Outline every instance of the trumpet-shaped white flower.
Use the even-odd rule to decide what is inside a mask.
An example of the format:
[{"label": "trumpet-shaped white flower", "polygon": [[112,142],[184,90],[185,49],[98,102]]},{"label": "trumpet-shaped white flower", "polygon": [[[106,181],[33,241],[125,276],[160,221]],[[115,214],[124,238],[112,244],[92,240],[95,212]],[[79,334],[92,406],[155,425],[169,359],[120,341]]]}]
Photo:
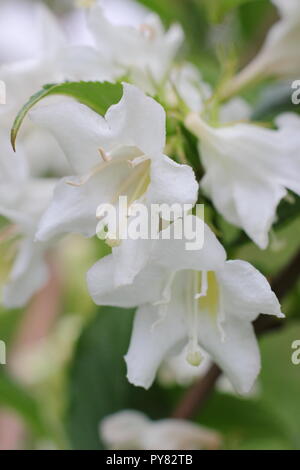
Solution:
[{"label": "trumpet-shaped white flower", "polygon": [[178,98],[184,101],[184,102],[191,111],[200,112],[202,111],[204,102],[210,97],[212,92],[210,85],[204,82],[198,69],[192,63],[185,63],[182,65],[173,67],[170,73],[170,77],[166,87],[166,97],[169,104],[174,106],[178,106]]},{"label": "trumpet-shaped white flower", "polygon": [[[182,100],[189,109],[200,114],[205,108],[206,103],[212,96],[212,89],[210,85],[204,81],[198,69],[192,64],[187,62],[181,65],[173,67],[170,73],[169,81],[167,82],[165,90],[166,99],[169,105],[176,107],[180,106],[179,100]],[[249,120],[251,115],[251,107],[245,100],[239,97],[235,97],[220,107],[219,114],[219,119],[220,123],[227,123],[239,121]]]},{"label": "trumpet-shaped white flower", "polygon": [[[6,83],[6,106],[0,106],[0,119],[2,147],[6,145],[7,150],[1,154],[9,155],[10,142],[10,130],[17,114],[30,97],[48,82],[58,82],[71,77],[71,74],[66,72],[66,66],[60,59],[66,48],[66,40],[56,18],[44,5],[28,3],[20,8],[20,12],[24,15],[25,11],[27,21],[19,25],[24,34],[19,36],[15,46],[19,45],[21,51],[23,37],[26,32],[28,37],[32,36],[31,54],[17,61],[7,61],[0,65],[0,78]],[[50,172],[55,175],[65,175],[67,167],[62,165],[63,161],[62,153],[52,136],[44,132],[39,132],[27,123],[24,127],[20,141],[24,146],[29,163],[29,173],[34,176],[43,176]],[[14,170],[18,171],[18,167],[22,166],[19,159],[19,164],[14,166]],[[20,7],[19,2],[15,2],[15,9]],[[16,29],[13,36],[16,36]]]},{"label": "trumpet-shaped white flower", "polygon": [[290,126],[280,124],[286,119],[278,120],[279,130],[272,130],[249,124],[239,124],[218,128],[211,127],[195,114],[190,114],[186,120],[186,125],[200,140],[199,146],[201,157],[206,173],[201,183],[201,187],[212,200],[218,211],[231,223],[244,229],[248,236],[262,249],[266,248],[268,244],[268,233],[276,217],[276,209],[280,201],[286,194],[286,188],[300,194],[299,173],[293,172],[299,164],[299,154],[295,151],[291,154],[287,136],[288,132],[295,146],[299,146],[299,138]]},{"label": "trumpet-shaped white flower", "polygon": [[151,263],[138,274],[131,285],[114,288],[114,271],[119,268],[111,255],[99,261],[88,273],[88,284],[90,293],[97,304],[128,307],[139,306],[136,314],[130,346],[126,358],[129,381],[136,385],[148,388],[152,383],[160,365],[166,357],[177,354],[186,347],[186,360],[195,367],[201,363],[203,348],[223,370],[235,388],[240,393],[247,393],[252,387],[260,368],[260,358],[252,323],[260,313],[282,316],[279,303],[265,278],[249,263],[242,261],[225,261],[225,251],[209,229],[205,227],[203,250],[193,251],[186,251],[184,239],[158,240],[153,248]]},{"label": "trumpet-shaped white flower", "polygon": [[20,307],[24,305],[29,301],[33,294],[43,287],[48,279],[48,270],[45,258],[45,254],[49,247],[47,244],[37,243],[33,240],[40,217],[50,200],[53,192],[54,184],[53,180],[38,180],[28,179],[19,193],[13,204],[0,205],[0,215],[7,219],[8,224],[0,234],[0,249],[2,244],[5,250],[3,258],[4,264],[8,264],[8,277],[3,289],[3,296],[2,300],[5,306],[12,308]]},{"label": "trumpet-shaped white flower", "polygon": [[147,15],[141,23],[137,25],[116,23],[109,19],[104,9],[99,2],[91,8],[88,17],[89,27],[96,44],[96,48],[73,49],[73,64],[84,59],[86,67],[86,78],[95,79],[101,79],[104,70],[103,61],[106,65],[106,69],[115,77],[129,74],[132,82],[148,92],[154,93],[156,89],[166,77],[167,73],[183,39],[183,33],[181,27],[177,24],[172,26],[166,33],[159,17],[154,14]]},{"label": "trumpet-shaped white flower", "polygon": [[300,71],[300,54],[298,45],[300,40],[300,12],[298,0],[271,0],[278,9],[281,16],[280,20],[272,26],[260,51],[257,55],[230,83],[224,94],[231,94],[253,80],[271,76],[290,77],[296,77]]},{"label": "trumpet-shaped white flower", "polygon": [[[198,186],[193,171],[189,166],[177,164],[162,153],[165,143],[165,112],[159,104],[132,85],[124,84],[124,93],[120,102],[109,109],[104,118],[94,112],[85,106],[75,102],[64,102],[39,108],[32,112],[32,119],[52,132],[65,152],[71,166],[78,176],[65,178],[57,185],[52,203],[42,219],[37,235],[38,240],[47,240],[66,232],[77,232],[89,237],[96,234],[96,209],[107,203],[118,206],[119,196],[127,196],[128,206],[137,200],[147,205],[164,203],[195,204],[197,197]],[[110,234],[110,227],[108,223],[107,241],[115,239],[114,234]],[[124,268],[129,270],[130,266],[125,259]],[[137,245],[131,250],[134,257]],[[132,247],[132,241],[128,239],[127,244]],[[119,249],[116,254],[122,256]],[[140,249],[143,251],[143,242]],[[142,264],[142,259],[137,257]]]},{"label": "trumpet-shaped white flower", "polygon": [[15,154],[10,145],[7,134],[1,130],[0,155],[0,215],[6,220],[0,232],[0,248],[2,257],[1,268],[4,285],[2,300],[7,307],[15,308],[24,305],[36,291],[40,289],[46,282],[48,278],[48,269],[44,257],[45,252],[48,248],[48,245],[34,242],[34,237],[40,217],[51,199],[55,182],[49,179],[32,179],[29,175],[26,154],[21,145]]},{"label": "trumpet-shaped white flower", "polygon": [[157,421],[152,421],[143,413],[133,410],[125,410],[106,417],[102,420],[99,426],[100,437],[109,449],[161,450],[200,450],[205,449],[209,450],[218,449],[221,445],[221,436],[214,431],[187,421],[174,419],[165,419]]},{"label": "trumpet-shaped white flower", "polygon": [[65,77],[61,70],[58,58],[62,49],[66,46],[66,41],[57,21],[50,11],[43,5],[39,4],[34,7],[32,14],[33,17],[32,22],[37,26],[36,41],[37,45],[35,53],[29,58],[17,61],[5,63],[0,67],[0,77],[6,83],[7,103],[1,110],[1,127],[5,123],[11,127],[13,120],[19,110],[32,95],[41,88],[44,84],[63,80]]}]

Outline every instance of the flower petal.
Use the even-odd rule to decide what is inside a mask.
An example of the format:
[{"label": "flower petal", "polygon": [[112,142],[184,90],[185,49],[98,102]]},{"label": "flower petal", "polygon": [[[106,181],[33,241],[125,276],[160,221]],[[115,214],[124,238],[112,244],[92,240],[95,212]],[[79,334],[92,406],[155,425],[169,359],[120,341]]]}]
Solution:
[{"label": "flower petal", "polygon": [[283,187],[264,180],[246,178],[246,176],[234,184],[234,196],[237,212],[240,219],[240,224],[248,235],[261,249],[265,249],[268,244],[268,233],[276,217],[276,210],[278,205],[281,200],[287,193]]},{"label": "flower petal", "polygon": [[108,255],[96,263],[87,273],[87,283],[90,294],[96,304],[101,305],[108,305],[124,307],[134,307],[149,302],[154,302],[159,298],[164,285],[165,273],[160,267],[150,265],[136,276],[134,283],[119,287],[115,281],[118,268],[117,262],[112,255]]},{"label": "flower petal", "polygon": [[217,272],[217,277],[222,289],[222,295],[225,312],[225,315],[232,315],[252,321],[261,313],[275,315],[282,317],[280,305],[278,300],[266,278],[255,268],[248,262],[240,260],[227,261],[222,269]]},{"label": "flower petal", "polygon": [[24,306],[29,301],[33,294],[42,288],[46,284],[49,275],[46,263],[43,257],[45,248],[43,245],[34,243],[32,239],[28,238],[22,242],[22,244],[11,273],[9,282],[3,287],[3,302],[6,307],[11,308],[18,308]]},{"label": "flower petal", "polygon": [[101,81],[113,81],[122,75],[122,70],[104,58],[98,50],[90,46],[71,46],[64,49],[63,50],[60,57],[62,70],[63,70],[66,77],[69,80]]},{"label": "flower petal", "polygon": [[123,96],[119,103],[110,107],[106,114],[105,118],[114,136],[116,142],[121,145],[137,147],[146,155],[150,158],[161,157],[165,144],[166,135],[165,126],[165,112],[161,105],[151,98],[147,96],[135,86],[123,83]]},{"label": "flower petal", "polygon": [[148,389],[151,385],[155,377],[158,368],[163,360],[174,348],[179,347],[184,340],[186,333],[184,320],[179,320],[182,311],[177,312],[180,307],[173,304],[172,305],[177,311],[172,311],[168,307],[168,313],[161,322],[160,320],[157,308],[149,304],[139,308],[135,317],[131,340],[128,352],[125,357],[127,368],[127,378],[132,384]]},{"label": "flower petal", "polygon": [[113,255],[118,268],[116,271],[114,279],[116,286],[120,285],[124,285],[132,283],[135,277],[145,266],[149,260],[153,244],[151,240],[138,239],[134,240],[129,238],[125,240],[122,240],[120,246],[113,249]]},{"label": "flower petal", "polygon": [[251,323],[237,316],[231,317],[228,315],[222,325],[226,334],[223,342],[222,340],[219,329],[209,314],[203,312],[198,324],[198,333],[200,345],[206,350],[211,357],[220,367],[228,377],[230,381],[238,393],[244,394],[250,391],[259,372],[260,368],[260,355],[253,327]]},{"label": "flower petal", "polygon": [[189,166],[176,163],[164,154],[161,158],[152,161],[151,166],[151,179],[147,193],[147,202],[154,204],[158,204],[165,203],[171,205],[175,203],[182,204],[190,204],[194,205],[197,201],[199,185],[197,183],[193,169]]},{"label": "flower petal", "polygon": [[101,147],[105,147],[110,141],[110,132],[104,118],[99,115],[86,106],[77,102],[69,101],[64,100],[58,103],[45,106],[39,106],[30,112],[30,116],[33,121],[40,126],[50,131],[58,141],[75,173],[83,173],[88,171],[101,162],[98,150]]},{"label": "flower petal", "polygon": [[190,269],[199,271],[204,270],[215,270],[222,267],[226,259],[226,254],[224,249],[211,230],[200,218],[188,214],[185,219],[186,221],[191,220],[193,223],[193,228],[198,236],[203,233],[204,243],[202,249],[191,250],[187,250],[186,244],[190,242],[184,236],[179,239],[175,239],[176,227],[181,225],[181,220],[176,220],[171,226],[170,239],[164,239],[158,240],[153,248],[152,260],[172,271]]}]

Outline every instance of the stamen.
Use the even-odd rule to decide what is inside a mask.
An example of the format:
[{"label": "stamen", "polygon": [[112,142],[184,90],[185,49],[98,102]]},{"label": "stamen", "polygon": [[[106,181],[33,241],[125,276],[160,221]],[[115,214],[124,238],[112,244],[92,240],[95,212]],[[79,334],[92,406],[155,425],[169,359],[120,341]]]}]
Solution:
[{"label": "stamen", "polygon": [[200,293],[196,293],[194,297],[195,300],[197,300],[202,297],[204,297],[207,295],[208,287],[208,280],[207,271],[201,271],[201,289]]},{"label": "stamen", "polygon": [[194,344],[191,342],[189,342],[187,348],[188,346],[188,350],[186,358],[187,362],[191,365],[195,367],[198,367],[201,363],[203,359],[202,355],[200,351],[200,348],[195,349]]},{"label": "stamen", "polygon": [[224,331],[223,324],[225,320],[225,311],[223,307],[223,303],[222,292],[220,288],[219,295],[219,306],[217,320],[217,324],[219,332],[221,337],[221,341],[224,342],[225,342],[226,336],[225,329]]},{"label": "stamen", "polygon": [[[120,186],[117,193],[116,193],[112,199],[112,204],[116,204],[118,200],[120,195],[122,195],[126,194],[128,189],[138,178],[145,171],[148,177],[148,168],[146,168],[142,165],[135,169],[133,171],[123,182]],[[135,197],[136,192],[135,190],[134,195]],[[131,202],[133,201],[131,196]]]},{"label": "stamen", "polygon": [[[117,164],[121,162],[117,159],[109,159],[96,166],[89,172],[78,180],[79,181],[71,180],[66,181],[66,184],[77,187],[79,187],[87,183],[91,178],[105,169],[109,166]],[[107,156],[104,158],[108,158]]]},{"label": "stamen", "polygon": [[101,158],[102,158],[104,162],[108,162],[111,161],[111,158],[105,151],[101,146],[98,150],[99,153]]},{"label": "stamen", "polygon": [[198,272],[191,271],[191,282],[192,296],[188,289],[188,319],[189,327],[188,325],[189,333],[189,339],[187,347],[187,354],[186,359],[189,364],[193,366],[199,366],[202,360],[202,357],[198,342],[198,303],[195,292],[197,292],[198,288]]},{"label": "stamen", "polygon": [[131,160],[127,160],[128,164],[131,168],[133,168],[146,161],[150,158],[145,155],[143,155],[138,157],[137,157]]},{"label": "stamen", "polygon": [[149,175],[147,170],[145,170],[145,172],[138,183],[134,191],[129,200],[129,207],[128,211],[129,215],[131,215],[130,208],[132,203],[133,203],[141,197],[146,191],[148,184]]}]

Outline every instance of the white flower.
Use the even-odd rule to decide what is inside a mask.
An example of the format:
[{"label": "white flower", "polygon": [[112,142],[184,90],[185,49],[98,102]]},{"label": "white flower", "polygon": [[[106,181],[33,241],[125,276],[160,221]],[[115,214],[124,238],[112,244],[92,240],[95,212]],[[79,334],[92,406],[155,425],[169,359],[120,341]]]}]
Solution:
[{"label": "white flower", "polygon": [[[166,77],[172,62],[183,39],[183,32],[179,25],[173,25],[166,33],[158,16],[154,14],[148,14],[141,24],[136,25],[116,23],[107,17],[105,9],[99,3],[91,8],[88,18],[90,30],[96,43],[96,48],[86,48],[82,51],[74,49],[73,63],[85,57],[86,71],[86,78],[95,79],[101,79],[106,68],[114,76],[123,76],[129,74],[132,82],[148,92],[154,93],[156,89]],[[102,67],[103,61],[107,66]]]},{"label": "white flower", "polygon": [[[211,86],[204,81],[198,69],[192,64],[188,62],[178,66],[175,66],[171,69],[169,79],[166,84],[165,91],[166,99],[169,105],[175,107],[181,106],[179,99],[183,101],[190,110],[199,113],[205,110],[206,102],[211,98],[213,94]],[[219,112],[219,123],[226,123],[249,120],[251,115],[251,107],[245,100],[239,97],[235,97],[230,100],[221,106]]]},{"label": "white flower", "polygon": [[298,45],[300,40],[300,10],[298,0],[271,0],[278,9],[281,16],[280,20],[272,26],[260,51],[254,59],[235,77],[231,81],[225,91],[225,95],[233,93],[250,82],[259,79],[271,76],[290,77],[297,77],[300,72],[300,54]]},{"label": "white flower", "polygon": [[102,420],[99,427],[100,437],[109,449],[146,450],[199,450],[206,449],[210,450],[217,449],[221,446],[221,438],[219,434],[206,428],[187,421],[174,419],[165,419],[157,421],[152,421],[143,413],[133,410],[124,410],[107,417]]},{"label": "white flower", "polygon": [[40,217],[51,199],[55,181],[44,179],[33,179],[29,177],[26,156],[21,145],[16,153],[13,152],[6,134],[1,129],[0,158],[0,215],[6,220],[0,232],[0,248],[3,259],[1,260],[4,277],[3,302],[7,307],[19,307],[25,304],[33,294],[45,284],[48,278],[48,269],[44,257],[44,253],[48,249],[47,245],[34,242],[34,237]]},{"label": "white flower", "polygon": [[[55,83],[70,77],[63,69],[60,59],[66,45],[66,41],[58,22],[52,13],[43,4],[27,4],[25,8],[27,21],[20,25],[24,33],[19,37],[14,29],[14,35],[18,37],[18,43],[21,50],[25,34],[28,38],[33,35],[32,42],[31,55],[17,61],[8,61],[0,65],[0,78],[6,83],[6,106],[0,106],[0,120],[2,145],[7,147],[5,154],[9,154],[10,140],[10,131],[14,120],[17,114],[32,95],[38,91],[47,83]],[[61,176],[66,173],[66,166],[62,166],[62,153],[57,144],[55,145],[54,139],[45,132],[38,133],[26,120],[18,144],[18,149],[23,144],[29,164],[29,171],[32,176],[43,176],[48,173]],[[21,166],[19,158],[19,165],[15,165],[15,169]],[[21,6],[17,4],[13,7],[17,9]]]},{"label": "white flower", "polygon": [[34,242],[34,236],[40,216],[49,202],[53,192],[54,182],[51,180],[36,180],[28,179],[14,203],[14,207],[7,205],[6,206],[0,205],[0,215],[7,219],[8,224],[0,236],[0,244],[8,244],[9,248],[6,252],[14,255],[8,274],[8,278],[3,289],[3,296],[2,300],[5,306],[12,308],[20,307],[26,304],[33,294],[43,287],[48,279],[48,268],[45,258],[45,254],[49,247],[47,244]]},{"label": "white flower", "polygon": [[[295,151],[291,156],[287,137],[288,125],[285,129],[273,130],[267,129],[251,124],[238,124],[217,128],[211,127],[195,114],[190,114],[186,120],[186,125],[200,140],[199,148],[202,162],[206,172],[201,184],[202,189],[212,200],[218,211],[231,223],[244,229],[248,236],[262,249],[266,248],[268,244],[268,233],[276,217],[276,209],[280,201],[287,193],[286,188],[300,194],[299,173],[293,172],[299,164],[299,154]],[[295,131],[292,139],[296,146],[299,140]]]},{"label": "white flower", "polygon": [[65,77],[61,70],[58,58],[61,50],[66,46],[66,41],[57,21],[50,11],[43,4],[39,4],[34,7],[32,15],[33,17],[32,22],[37,25],[36,44],[37,42],[36,52],[29,58],[13,62],[4,63],[0,68],[0,77],[6,83],[7,95],[7,104],[1,108],[1,127],[5,123],[11,127],[13,120],[21,107],[25,104],[29,97],[39,90],[44,84],[53,82],[62,81]]},{"label": "white flower", "polygon": [[[47,240],[64,233],[77,232],[89,237],[96,234],[96,212],[98,207],[106,203],[118,204],[119,196],[128,196],[128,207],[137,200],[148,205],[152,203],[166,203],[195,204],[197,197],[198,186],[192,169],[185,165],[179,165],[163,154],[165,142],[165,113],[162,107],[151,98],[147,97],[133,85],[124,84],[124,93],[120,102],[109,109],[104,118],[83,105],[75,102],[64,102],[39,108],[31,113],[32,119],[52,132],[65,152],[71,166],[78,176],[65,178],[57,185],[52,203],[42,219],[37,235],[38,240]],[[107,236],[108,241],[114,238]],[[132,245],[130,239],[127,245]]]},{"label": "white flower", "polygon": [[17,203],[21,192],[22,192],[27,180],[28,174],[28,170],[23,149],[20,146],[17,153],[14,153],[9,140],[7,131],[1,128],[0,129],[0,206],[10,207],[14,207],[15,203]]},{"label": "white flower", "polygon": [[114,272],[119,268],[111,255],[99,261],[88,273],[87,279],[90,293],[97,304],[127,307],[139,306],[136,314],[130,346],[126,358],[129,382],[147,388],[152,384],[160,364],[165,358],[178,353],[187,346],[187,361],[197,367],[201,362],[203,348],[221,368],[239,393],[247,393],[251,388],[260,368],[259,352],[252,323],[260,313],[281,315],[280,306],[266,279],[249,263],[241,261],[225,261],[225,251],[206,225],[203,250],[186,251],[184,239],[158,240],[152,252],[152,258],[148,266],[137,275],[133,284],[115,289],[114,284]]},{"label": "white flower", "polygon": [[221,106],[219,112],[219,123],[222,124],[233,123],[239,121],[249,121],[251,116],[252,110],[250,105],[245,100],[240,97],[235,97],[230,100],[226,103]]},{"label": "white flower", "polygon": [[196,112],[202,112],[204,102],[211,96],[211,88],[208,84],[204,82],[198,69],[192,63],[185,63],[181,65],[173,67],[170,73],[170,77],[166,87],[166,94],[168,103],[172,106],[178,106],[178,96],[186,104],[189,109]]}]

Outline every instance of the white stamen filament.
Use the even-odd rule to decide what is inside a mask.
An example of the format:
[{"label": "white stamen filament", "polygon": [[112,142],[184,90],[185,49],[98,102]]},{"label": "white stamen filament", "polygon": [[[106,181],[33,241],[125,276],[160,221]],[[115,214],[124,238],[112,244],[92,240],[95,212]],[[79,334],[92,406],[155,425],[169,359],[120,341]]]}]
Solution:
[{"label": "white stamen filament", "polygon": [[201,271],[201,289],[200,293],[196,293],[194,297],[195,300],[197,300],[202,297],[205,297],[207,294],[208,286],[208,282],[207,271]]},{"label": "white stamen filament", "polygon": [[108,155],[102,147],[101,146],[98,150],[99,154],[103,161],[107,162],[111,161],[111,156]]},{"label": "white stamen filament", "polygon": [[[144,171],[145,173],[144,177],[148,176],[147,172],[143,166],[139,166],[138,168],[134,168],[131,174],[126,178],[124,180],[120,186],[119,187],[117,192],[112,199],[112,204],[116,204],[118,200],[120,195],[123,195],[127,193],[127,191],[143,173]],[[131,197],[129,203],[130,203],[134,201],[133,197]],[[133,195],[134,196],[134,198],[137,193],[136,189]],[[139,181],[138,186],[139,188],[141,181]],[[144,179],[142,178],[142,183],[144,183]]]},{"label": "white stamen filament", "polygon": [[131,160],[127,160],[129,166],[133,168],[146,161],[150,158],[145,155],[143,155],[138,157],[137,157]]},{"label": "white stamen filament", "polygon": [[109,159],[100,164],[96,166],[89,172],[77,181],[71,180],[66,181],[66,184],[68,184],[72,186],[79,187],[87,183],[92,177],[101,172],[109,166],[117,164],[121,163],[120,162],[120,160],[116,159]]},{"label": "white stamen filament", "polygon": [[198,300],[196,299],[196,295],[198,288],[198,272],[191,272],[192,279],[191,277],[192,297],[188,289],[188,319],[189,339],[187,347],[187,354],[186,359],[189,364],[193,366],[199,366],[202,360],[202,355],[199,347],[198,340]]},{"label": "white stamen filament", "polygon": [[219,307],[218,311],[217,324],[219,332],[221,337],[221,341],[224,342],[226,338],[225,329],[224,331],[223,324],[225,320],[225,311],[223,307],[223,303],[222,292],[220,289],[219,296]]}]

